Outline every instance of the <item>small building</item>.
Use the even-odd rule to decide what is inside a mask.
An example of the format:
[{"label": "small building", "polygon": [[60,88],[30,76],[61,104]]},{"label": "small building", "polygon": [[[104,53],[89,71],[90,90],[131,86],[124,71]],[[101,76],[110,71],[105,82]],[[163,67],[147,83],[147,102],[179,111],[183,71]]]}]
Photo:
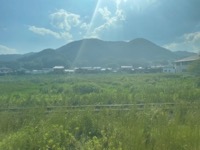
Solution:
[{"label": "small building", "polygon": [[77,73],[100,73],[101,71],[101,67],[79,67],[81,68],[76,68],[75,71]]},{"label": "small building", "polygon": [[2,75],[9,74],[13,72],[12,69],[6,67],[2,67],[1,69],[0,67],[0,75]]},{"label": "small building", "polygon": [[200,59],[199,55],[196,55],[188,57],[175,61],[175,68],[176,72],[186,72],[189,66],[195,61],[199,59]]},{"label": "small building", "polygon": [[88,73],[94,70],[93,69],[92,67],[81,67],[79,68],[75,68],[75,72],[78,73]]},{"label": "small building", "polygon": [[121,66],[121,69],[124,70],[129,70],[133,69],[133,66]]},{"label": "small building", "polygon": [[53,72],[58,73],[64,73],[65,67],[63,66],[56,66],[54,67],[53,68]]},{"label": "small building", "polygon": [[20,67],[21,68],[17,69],[15,73],[19,75],[24,74],[31,74],[31,71],[27,69]]},{"label": "small building", "polygon": [[162,68],[164,74],[165,73],[176,73],[176,70],[174,66],[166,66]]},{"label": "small building", "polygon": [[112,72],[112,68],[101,68],[101,72],[106,73]]},{"label": "small building", "polygon": [[133,66],[121,66],[120,69],[121,72],[128,72],[129,73],[134,71]]},{"label": "small building", "polygon": [[72,74],[75,73],[75,70],[71,69],[65,69],[64,72],[68,74]]},{"label": "small building", "polygon": [[138,67],[134,69],[134,73],[145,73],[146,71],[146,69],[142,67]]},{"label": "small building", "polygon": [[50,68],[44,68],[40,70],[33,70],[26,73],[35,74],[47,74],[52,72],[54,70]]},{"label": "small building", "polygon": [[147,73],[159,73],[163,72],[163,66],[161,65],[157,65],[155,66],[151,66],[144,69],[144,72]]},{"label": "small building", "polygon": [[44,68],[42,69],[43,73],[49,73],[53,72],[53,69],[51,68]]}]

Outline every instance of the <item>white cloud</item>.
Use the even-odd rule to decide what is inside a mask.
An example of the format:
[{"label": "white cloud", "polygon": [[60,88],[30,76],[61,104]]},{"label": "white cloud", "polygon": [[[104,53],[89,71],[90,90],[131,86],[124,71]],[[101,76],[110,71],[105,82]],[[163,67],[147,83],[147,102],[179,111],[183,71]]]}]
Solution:
[{"label": "white cloud", "polygon": [[31,27],[30,25],[29,30],[35,33],[43,36],[48,35],[50,35],[58,39],[64,39],[68,41],[70,41],[72,39],[72,35],[68,32],[64,31],[66,32],[58,32],[60,33],[56,32],[55,32],[49,29],[43,28],[32,26]]},{"label": "white cloud", "polygon": [[192,33],[184,34],[183,37],[186,41],[194,43],[199,42],[200,42],[200,32],[196,32]]},{"label": "white cloud", "polygon": [[108,29],[117,22],[117,18],[115,17],[113,17],[108,20],[103,24],[95,28],[91,34],[92,37],[99,37],[99,34],[103,31],[107,30]]},{"label": "white cloud", "polygon": [[200,50],[200,32],[196,32],[192,33],[184,34],[184,35],[180,37],[180,41],[171,43],[164,45],[165,48],[175,51],[184,51],[199,52]]},{"label": "white cloud", "polygon": [[52,25],[59,29],[64,29],[62,30],[70,31],[72,27],[76,27],[77,26],[81,23],[80,19],[80,15],[68,12],[63,9],[58,10],[57,12],[50,14],[51,21]]},{"label": "white cloud", "polygon": [[89,24],[88,24],[84,22],[80,25],[80,28],[86,31],[89,30]]},{"label": "white cloud", "polygon": [[120,9],[117,9],[115,13],[118,20],[123,21],[127,18],[126,17],[124,11]]},{"label": "white cloud", "polygon": [[61,37],[59,33],[52,31],[49,29],[43,28],[32,26],[31,27],[30,25],[29,30],[37,34],[45,36],[46,35],[50,35],[58,39],[62,38]]},{"label": "white cloud", "polygon": [[15,54],[16,53],[16,49],[10,48],[6,46],[2,45],[0,45],[0,54]]},{"label": "white cloud", "polygon": [[56,39],[67,40],[68,42],[73,40],[73,35],[77,33],[83,33],[89,29],[89,24],[85,23],[87,22],[82,21],[80,15],[65,11],[64,9],[61,9],[49,15],[50,19],[50,24],[54,27],[55,27],[57,31],[56,32],[52,30],[46,28],[40,27],[31,26],[30,25],[29,30],[37,34],[45,36],[45,35],[49,35],[55,37]]},{"label": "white cloud", "polygon": [[[145,10],[151,7],[154,7],[159,5],[162,1],[158,0],[128,0],[130,1],[125,1],[126,3],[125,7],[127,7],[124,9],[131,9],[135,14],[135,12],[140,13],[146,12],[145,11]],[[124,0],[117,0],[116,3],[116,5],[120,6]],[[118,1],[120,2],[117,2]]]},{"label": "white cloud", "polygon": [[128,1],[126,0],[114,0],[114,1],[116,4],[117,9],[120,7],[121,3],[124,3]]},{"label": "white cloud", "polygon": [[61,32],[60,35],[62,38],[63,39],[67,40],[68,42],[71,41],[72,41],[73,37],[70,33],[66,31],[67,32]]},{"label": "white cloud", "polygon": [[126,1],[124,0],[118,0],[116,3],[116,9],[114,14],[112,15],[111,11],[109,11],[107,7],[100,8],[99,7],[98,12],[105,21],[104,23],[100,25],[95,28],[94,29],[90,34],[90,37],[94,37],[98,38],[101,33],[101,32],[105,31],[109,29],[113,26],[117,25],[120,21],[124,21],[126,17],[124,11],[121,9],[120,9],[118,5],[123,1]]},{"label": "white cloud", "polygon": [[105,8],[99,8],[98,11],[101,15],[103,18],[103,19],[108,20],[110,19],[111,12],[109,11],[107,7],[103,7]]},{"label": "white cloud", "polygon": [[50,21],[50,25],[52,25],[56,31],[48,29],[48,28],[32,26],[29,27],[29,30],[35,33],[43,36],[47,35],[55,37],[57,39],[64,39],[68,41],[70,41],[74,39],[73,35],[75,36],[79,35],[81,38],[86,37],[99,37],[102,32],[107,30],[116,25],[121,21],[125,21],[125,15],[124,10],[120,9],[120,5],[122,2],[126,2],[126,0],[117,0],[116,5],[116,9],[111,12],[108,8],[109,7],[103,7],[98,9],[97,12],[97,16],[102,18],[102,19],[99,23],[102,21],[102,23],[98,25],[94,21],[92,26],[91,27],[91,23],[86,22],[84,17],[82,17],[78,14],[72,13],[67,11],[63,9],[60,9],[49,15]]}]

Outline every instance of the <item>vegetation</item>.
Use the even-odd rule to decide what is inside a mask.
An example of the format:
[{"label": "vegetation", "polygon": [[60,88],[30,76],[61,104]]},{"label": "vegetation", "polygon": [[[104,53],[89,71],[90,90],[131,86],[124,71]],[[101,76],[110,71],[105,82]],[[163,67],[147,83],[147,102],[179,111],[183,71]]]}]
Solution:
[{"label": "vegetation", "polygon": [[200,75],[200,59],[198,59],[198,60],[193,62],[189,67],[189,71],[192,73],[197,74],[195,75]]},{"label": "vegetation", "polygon": [[[0,76],[0,104],[1,108],[0,115],[0,149],[6,150],[19,149],[51,149],[92,150],[118,150],[161,150],[196,150],[200,149],[200,145],[199,141],[200,135],[200,111],[199,107],[200,93],[200,79],[197,77],[177,75],[163,75],[165,74],[150,75],[104,74],[106,75],[77,75],[73,76],[67,75],[4,76]],[[124,109],[112,110],[114,109],[105,108],[95,112],[92,106],[82,109],[67,110],[66,108],[59,108],[52,111],[47,111],[46,106],[70,106],[93,105],[120,104],[142,104],[144,103],[174,103],[169,107],[158,105],[154,106],[132,105],[128,110]],[[17,108],[15,107],[25,108],[15,111],[8,108]]]}]

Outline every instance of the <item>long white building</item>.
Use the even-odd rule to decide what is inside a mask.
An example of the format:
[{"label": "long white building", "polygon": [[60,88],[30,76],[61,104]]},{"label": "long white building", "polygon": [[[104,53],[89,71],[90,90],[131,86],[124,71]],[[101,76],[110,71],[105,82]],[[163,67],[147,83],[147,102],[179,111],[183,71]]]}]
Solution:
[{"label": "long white building", "polygon": [[186,72],[189,66],[195,61],[199,59],[200,59],[200,56],[199,55],[196,55],[188,57],[175,61],[175,68],[176,72]]}]

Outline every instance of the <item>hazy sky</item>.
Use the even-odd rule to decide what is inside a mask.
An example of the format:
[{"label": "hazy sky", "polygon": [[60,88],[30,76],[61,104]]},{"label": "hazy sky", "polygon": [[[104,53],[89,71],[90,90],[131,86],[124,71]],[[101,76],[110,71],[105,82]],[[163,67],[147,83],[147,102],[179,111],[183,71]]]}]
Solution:
[{"label": "hazy sky", "polygon": [[46,48],[57,48],[72,41],[84,38],[98,38],[104,40],[116,41],[120,40],[127,41],[137,38],[145,38],[161,46],[163,46],[171,50],[183,50],[198,52],[200,49],[200,0],[0,0],[0,54],[17,53],[26,53],[34,51],[39,51]]}]

